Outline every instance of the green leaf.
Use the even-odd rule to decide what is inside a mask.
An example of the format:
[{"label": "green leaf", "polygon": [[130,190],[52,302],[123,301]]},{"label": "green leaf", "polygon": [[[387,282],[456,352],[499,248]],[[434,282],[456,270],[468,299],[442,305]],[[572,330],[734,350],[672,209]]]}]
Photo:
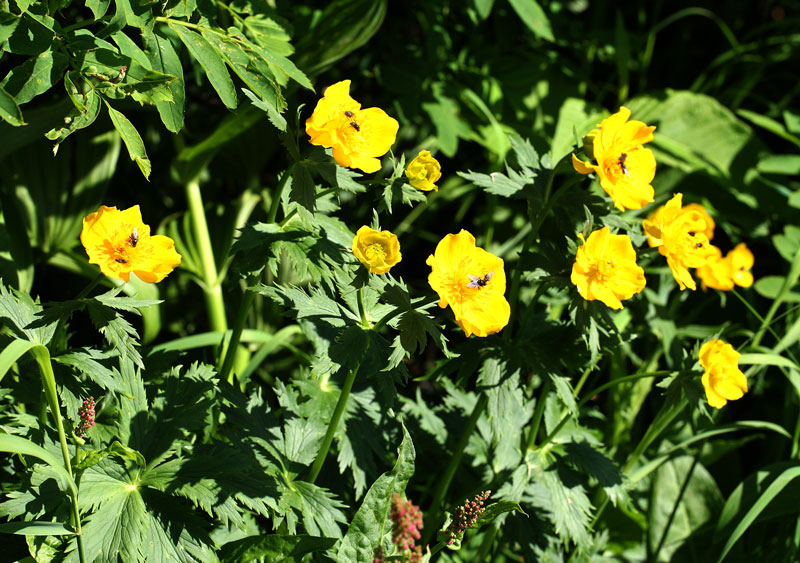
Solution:
[{"label": "green leaf", "polygon": [[260,559],[275,563],[292,563],[301,560],[306,554],[329,550],[337,542],[335,538],[318,537],[305,535],[273,535],[251,536],[224,544],[218,553],[221,560],[232,563],[248,563]]},{"label": "green leaf", "polygon": [[170,23],[169,27],[175,32],[186,47],[193,58],[197,60],[204,70],[210,82],[220,97],[224,105],[230,109],[235,109],[237,105],[236,91],[234,85],[226,68],[224,60],[211,44],[201,35],[192,31],[178,24]]},{"label": "green leaf", "polygon": [[768,155],[760,160],[757,165],[759,172],[770,174],[792,175],[796,175],[800,174],[800,155]]},{"label": "green leaf", "polygon": [[0,451],[10,453],[30,456],[35,457],[43,461],[54,470],[69,488],[75,498],[77,496],[77,488],[73,479],[64,466],[62,461],[46,450],[27,439],[17,436],[0,434]]},{"label": "green leaf", "polygon": [[46,346],[52,338],[56,328],[55,324],[41,325],[38,317],[43,311],[42,307],[27,294],[13,290],[13,294],[7,290],[4,285],[0,282],[0,319],[5,318],[12,324],[8,327],[20,338]]},{"label": "green leaf", "polygon": [[278,112],[285,110],[285,103],[275,82],[268,69],[258,65],[257,54],[252,50],[252,46],[243,36],[236,34],[230,35],[233,31],[229,29],[229,35],[223,35],[215,31],[202,30],[201,34],[214,48],[230,67],[248,87],[256,93],[265,103],[274,105]]},{"label": "green leaf", "polygon": [[26,521],[24,522],[11,522],[0,524],[0,533],[8,533],[24,535],[41,536],[75,535],[75,531],[70,527],[66,525],[54,522],[40,521]]},{"label": "green leaf", "polygon": [[[337,0],[327,4],[321,15],[315,19],[315,24],[297,45],[297,51],[299,55],[299,66],[312,75],[317,74],[343,57],[364,45],[380,29],[386,14],[388,0]],[[318,39],[325,37],[324,42]]]},{"label": "green leaf", "polygon": [[126,146],[131,160],[135,161],[145,178],[148,179],[151,171],[151,162],[147,156],[143,140],[134,126],[122,113],[116,110],[105,100],[103,100],[107,108],[113,124]]},{"label": "green leaf", "polygon": [[480,18],[483,20],[487,19],[491,12],[495,0],[473,0],[476,10]]},{"label": "green leaf", "polygon": [[280,113],[277,107],[259,98],[256,94],[245,88],[241,89],[255,107],[265,112],[270,122],[278,129],[283,132],[285,132],[287,127],[287,123],[284,117]]},{"label": "green leaf", "polygon": [[86,0],[86,5],[93,13],[95,21],[101,19],[106,13],[111,2],[111,0]]},{"label": "green leaf", "polygon": [[12,35],[18,24],[21,18],[12,13],[2,11],[0,14],[0,45],[4,42]]},{"label": "green leaf", "polygon": [[256,43],[270,50],[274,53],[281,56],[288,56],[294,53],[294,49],[290,42],[290,37],[282,26],[273,20],[261,14],[255,14],[244,19],[244,25],[253,37]]},{"label": "green leaf", "polygon": [[100,112],[101,102],[101,98],[92,88],[84,97],[86,110],[83,112],[74,107],[64,119],[64,125],[61,127],[56,127],[47,132],[45,136],[49,139],[54,141],[58,144],[62,142],[70,135],[76,131],[87,127],[95,121]]},{"label": "green leaf", "polygon": [[39,344],[30,341],[19,339],[15,339],[5,346],[0,354],[0,382],[10,368],[26,353],[32,348]]},{"label": "green leaf", "polygon": [[162,34],[159,29],[152,33],[144,35],[145,50],[148,58],[154,70],[177,77],[177,79],[169,83],[168,87],[172,97],[171,101],[156,102],[156,106],[162,121],[169,131],[176,133],[183,128],[184,120],[185,98],[183,67],[177,54],[170,40]]},{"label": "green leaf", "polygon": [[480,187],[484,188],[488,193],[498,195],[505,197],[512,197],[525,187],[525,185],[529,183],[529,179],[525,178],[508,167],[509,177],[499,172],[494,172],[490,174],[475,173],[470,171],[466,173],[458,171],[458,175]]},{"label": "green leaf", "polygon": [[550,22],[541,6],[534,0],[508,0],[520,18],[531,31],[538,37],[550,41],[555,41]]},{"label": "green leaf", "polygon": [[453,100],[442,95],[436,95],[437,103],[426,103],[422,104],[422,108],[428,113],[436,129],[436,135],[441,149],[444,154],[451,158],[456,154],[458,147],[459,132],[464,129],[459,117],[460,111],[458,104]]},{"label": "green leaf", "polygon": [[785,127],[781,123],[761,114],[745,109],[739,109],[735,112],[740,116],[750,121],[757,126],[762,128],[800,147],[800,138],[788,132]]},{"label": "green leaf", "polygon": [[12,126],[20,126],[25,124],[21,111],[13,96],[1,87],[0,88],[0,118],[1,118]]},{"label": "green leaf", "polygon": [[51,89],[55,83],[59,81],[68,63],[67,57],[59,52],[47,51],[35,57],[30,58],[20,65],[12,69],[0,83],[0,88],[4,89],[8,94],[14,98],[17,104],[23,104],[29,102],[35,97]]},{"label": "green leaf", "polygon": [[6,46],[8,51],[15,54],[35,56],[45,52],[51,52],[55,51],[54,46],[55,33],[52,27],[43,22],[54,22],[50,17],[42,20],[26,13],[18,21],[16,28],[7,40]]},{"label": "green leaf", "polygon": [[414,471],[415,450],[410,436],[403,425],[403,440],[398,451],[398,459],[392,470],[381,475],[371,486],[350,525],[338,548],[337,561],[341,563],[373,563],[375,556],[375,549],[387,547],[391,530],[389,516],[392,493],[402,494]]},{"label": "green leaf", "polygon": [[495,502],[486,506],[484,510],[479,516],[476,521],[471,527],[477,529],[489,524],[502,514],[513,511],[518,512],[526,516],[528,516],[518,502],[502,500],[501,501]]}]

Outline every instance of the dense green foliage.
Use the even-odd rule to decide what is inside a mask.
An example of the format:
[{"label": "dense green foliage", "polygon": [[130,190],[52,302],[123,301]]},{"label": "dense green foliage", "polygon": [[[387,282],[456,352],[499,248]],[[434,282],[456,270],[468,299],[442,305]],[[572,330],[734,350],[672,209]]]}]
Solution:
[{"label": "dense green foliage", "polygon": [[[697,3],[515,0],[409,1],[0,0],[0,476],[3,556],[26,561],[364,561],[393,554],[392,496],[395,492],[421,506],[423,560],[442,561],[795,561],[800,557],[800,362],[800,288],[800,130],[798,2]],[[703,205],[717,223],[714,242],[726,251],[743,241],[754,251],[756,283],[749,289],[680,291],[662,255],[647,246],[641,221],[676,193]],[[427,259],[443,236],[463,229],[505,262],[512,321],[498,335],[466,338],[429,285]],[[655,126],[655,204],[619,213],[599,185],[574,171],[569,158],[585,134],[624,103],[636,119]],[[158,285],[99,276],[80,243],[82,219],[100,206],[140,206],[146,222],[175,241],[182,265]],[[363,107],[381,107],[401,124],[382,171],[369,175],[336,165],[330,151],[309,145],[304,125],[326,86],[348,78]],[[580,238],[603,225],[631,236],[648,285],[619,311],[580,297],[569,277]],[[708,408],[696,356],[701,343],[721,337],[739,349],[750,392],[719,410]],[[370,275],[350,251],[355,231],[364,224],[391,230],[401,239],[402,259],[388,275]],[[432,151],[443,165],[438,192],[420,192],[406,183],[405,165],[422,149]],[[457,507],[483,490],[493,491],[482,516],[450,546],[441,532]],[[96,425],[81,439],[79,411],[89,395],[97,400]]]}]

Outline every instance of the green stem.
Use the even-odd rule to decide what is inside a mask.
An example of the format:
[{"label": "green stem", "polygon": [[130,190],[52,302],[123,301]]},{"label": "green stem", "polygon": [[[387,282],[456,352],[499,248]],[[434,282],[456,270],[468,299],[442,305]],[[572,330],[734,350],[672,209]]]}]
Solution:
[{"label": "green stem", "polygon": [[573,391],[573,397],[577,397],[579,394],[589,375],[592,371],[592,368],[587,368],[583,373],[580,378]]},{"label": "green stem", "polygon": [[[198,181],[192,178],[185,186],[186,195],[201,267],[204,294],[209,317],[210,326],[213,331],[225,332],[228,328],[221,285],[215,260],[201,193]],[[222,355],[224,356],[226,347],[223,345]]]},{"label": "green stem", "polygon": [[436,492],[430,508],[432,516],[429,520],[433,525],[425,528],[425,537],[422,544],[427,544],[441,521],[442,504],[460,462],[469,439],[488,402],[488,398],[485,393],[481,393],[451,455],[450,460],[436,487]]},{"label": "green stem", "polygon": [[355,367],[348,373],[330,421],[320,449],[310,471],[307,481],[313,484],[318,476],[326,458],[332,442],[335,433],[349,397],[360,363],[356,363]]},{"label": "green stem", "polygon": [[286,184],[291,175],[294,164],[293,162],[280,178],[272,196],[273,198],[270,207],[267,219],[267,223],[274,223],[276,220],[277,213],[280,207],[283,191]]},{"label": "green stem", "polygon": [[[636,374],[615,379],[589,391],[583,399],[579,402],[576,407],[578,411],[593,397],[599,393],[609,388],[622,383],[650,377],[657,377],[663,375],[668,375],[674,372],[670,371],[655,371]],[[552,431],[547,435],[539,446],[541,448],[548,444],[559,432],[570,418],[569,413],[563,417]]]},{"label": "green stem", "polygon": [[529,435],[527,441],[527,449],[533,449],[535,444],[536,436],[538,435],[539,429],[544,412],[547,397],[550,391],[552,383],[548,375],[546,378],[542,386],[533,416]]},{"label": "green stem", "polygon": [[224,356],[224,361],[219,371],[219,380],[227,380],[229,384],[233,384],[233,374],[231,370],[238,350],[239,344],[246,320],[254,299],[255,292],[245,289],[232,333],[227,350]]},{"label": "green stem", "polygon": [[800,251],[798,251],[793,260],[789,273],[786,277],[778,293],[760,327],[753,339],[752,344],[755,347],[759,345],[772,320],[778,309],[791,289],[795,286],[800,276]]},{"label": "green stem", "polygon": [[[39,345],[30,350],[38,365],[42,379],[44,390],[49,407],[54,420],[58,435],[65,467],[70,477],[74,477],[71,465],[71,461],[59,406],[59,402],[53,369],[48,349],[44,345]],[[72,490],[72,524],[75,529],[80,561],[84,563],[86,561],[82,539],[82,532],[78,504],[77,493]]]},{"label": "green stem", "polygon": [[363,301],[363,287],[359,287],[357,291],[357,301],[358,311],[360,318],[361,322],[361,326],[366,329],[371,329],[372,327],[368,319],[366,314],[366,310]]}]

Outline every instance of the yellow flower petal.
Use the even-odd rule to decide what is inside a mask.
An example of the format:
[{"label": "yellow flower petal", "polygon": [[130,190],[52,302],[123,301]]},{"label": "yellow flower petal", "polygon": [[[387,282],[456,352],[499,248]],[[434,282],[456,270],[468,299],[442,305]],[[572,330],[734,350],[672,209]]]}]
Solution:
[{"label": "yellow flower petal", "polygon": [[360,169],[369,173],[380,170],[380,161],[376,158],[385,154],[394,143],[399,126],[398,122],[389,116],[381,108],[371,108],[361,109],[361,105],[349,96],[350,80],[345,80],[328,87],[316,107],[312,115],[306,122],[306,130],[312,144],[332,148],[334,159],[342,166]]},{"label": "yellow flower petal", "polygon": [[456,234],[448,234],[438,244],[433,254],[429,256],[426,262],[432,269],[428,279],[430,285],[440,296],[439,306],[443,308],[449,305],[452,309],[459,324],[467,336],[474,334],[481,337],[498,332],[507,325],[510,318],[510,307],[504,296],[506,283],[503,260],[483,249],[475,246],[475,239],[468,231],[463,230]]},{"label": "yellow flower petal", "polygon": [[398,237],[388,230],[378,231],[362,225],[357,232],[352,244],[352,251],[359,261],[367,267],[370,273],[379,274],[385,274],[402,259]]},{"label": "yellow flower petal", "polygon": [[742,397],[748,390],[746,378],[738,367],[739,353],[735,351],[731,345],[718,339],[713,339],[703,344],[699,352],[699,361],[704,370],[701,381],[706,393],[709,405],[715,408],[721,408],[730,400],[736,400]]},{"label": "yellow flower petal", "polygon": [[110,277],[117,277],[127,282],[132,271],[143,281],[152,283],[160,281],[180,264],[181,258],[175,249],[173,240],[161,235],[150,236],[150,226],[143,223],[139,205],[121,211],[114,207],[101,206],[97,211],[86,216],[83,221],[83,227],[80,237],[89,257],[89,263],[99,265],[102,273]]}]

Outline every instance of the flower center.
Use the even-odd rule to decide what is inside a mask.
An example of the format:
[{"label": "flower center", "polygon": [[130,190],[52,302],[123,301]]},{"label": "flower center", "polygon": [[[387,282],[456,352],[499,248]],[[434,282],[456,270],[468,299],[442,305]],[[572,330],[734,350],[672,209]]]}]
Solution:
[{"label": "flower center", "polygon": [[609,278],[613,277],[616,265],[614,260],[608,259],[602,259],[597,261],[594,267],[594,273],[596,278],[602,283],[606,282]]},{"label": "flower center", "polygon": [[383,245],[378,243],[374,243],[367,246],[365,253],[368,260],[373,261],[378,261],[376,260],[384,261],[386,256],[386,250]]}]

